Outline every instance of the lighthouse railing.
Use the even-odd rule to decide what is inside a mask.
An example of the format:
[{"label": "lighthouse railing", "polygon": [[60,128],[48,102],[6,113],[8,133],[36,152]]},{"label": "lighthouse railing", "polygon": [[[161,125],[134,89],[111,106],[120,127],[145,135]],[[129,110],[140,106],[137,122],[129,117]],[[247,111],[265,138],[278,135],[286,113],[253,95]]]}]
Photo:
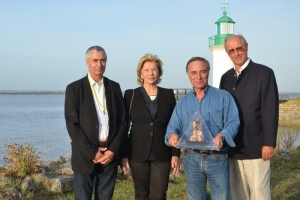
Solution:
[{"label": "lighthouse railing", "polygon": [[223,46],[225,42],[225,39],[234,34],[217,34],[219,35],[209,37],[209,47],[214,46]]}]

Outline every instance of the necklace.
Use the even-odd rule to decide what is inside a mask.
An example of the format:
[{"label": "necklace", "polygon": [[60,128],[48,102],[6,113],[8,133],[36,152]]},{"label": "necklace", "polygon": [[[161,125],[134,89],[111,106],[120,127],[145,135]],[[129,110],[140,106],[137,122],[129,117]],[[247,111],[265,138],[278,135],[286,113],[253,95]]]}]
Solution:
[{"label": "necklace", "polygon": [[105,96],[105,88],[103,83],[102,82],[102,87],[103,87],[101,91],[100,89],[100,95],[102,98],[102,103],[103,103],[102,105],[98,98],[98,95],[97,95],[90,79],[89,77],[89,81],[92,92],[94,97],[95,97],[99,110],[103,112],[104,116],[106,114],[105,109],[106,111]]}]

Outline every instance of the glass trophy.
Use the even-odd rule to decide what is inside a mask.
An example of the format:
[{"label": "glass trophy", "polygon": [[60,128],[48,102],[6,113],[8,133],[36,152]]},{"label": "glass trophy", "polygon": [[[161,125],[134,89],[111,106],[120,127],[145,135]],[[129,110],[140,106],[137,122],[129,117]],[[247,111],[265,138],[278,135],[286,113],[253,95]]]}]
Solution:
[{"label": "glass trophy", "polygon": [[203,150],[220,150],[214,142],[212,134],[207,126],[207,125],[200,113],[198,111],[193,114],[185,128],[181,134],[179,134],[179,141],[177,146],[175,147],[182,148],[187,148]]},{"label": "glass trophy", "polygon": [[192,124],[192,128],[191,135],[189,138],[188,142],[203,142],[205,141],[204,138],[202,131],[202,125],[200,121],[201,120],[197,118]]}]

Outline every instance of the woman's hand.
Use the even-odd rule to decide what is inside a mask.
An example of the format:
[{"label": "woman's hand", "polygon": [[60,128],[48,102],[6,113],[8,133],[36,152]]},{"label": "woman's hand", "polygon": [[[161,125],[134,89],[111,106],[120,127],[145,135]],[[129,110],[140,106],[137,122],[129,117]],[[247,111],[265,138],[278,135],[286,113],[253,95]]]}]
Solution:
[{"label": "woman's hand", "polygon": [[179,157],[175,156],[172,156],[171,162],[171,166],[173,169],[173,174],[176,175],[178,174],[180,168],[180,164]]},{"label": "woman's hand", "polygon": [[120,167],[124,175],[125,174],[126,176],[127,172],[127,168],[129,168],[129,165],[128,158],[124,158],[122,159],[121,160]]}]

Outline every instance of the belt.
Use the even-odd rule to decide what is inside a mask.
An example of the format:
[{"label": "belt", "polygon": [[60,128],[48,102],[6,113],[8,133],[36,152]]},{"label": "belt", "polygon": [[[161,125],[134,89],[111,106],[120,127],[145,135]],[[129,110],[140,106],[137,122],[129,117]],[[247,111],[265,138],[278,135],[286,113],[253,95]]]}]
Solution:
[{"label": "belt", "polygon": [[107,141],[99,141],[98,144],[99,147],[106,147],[107,145]]},{"label": "belt", "polygon": [[99,148],[102,153],[106,151],[107,149],[107,141],[99,141],[98,144]]},{"label": "belt", "polygon": [[191,149],[192,151],[200,154],[204,156],[214,154],[226,154],[227,152],[226,151],[222,151],[208,150],[203,150]]}]

